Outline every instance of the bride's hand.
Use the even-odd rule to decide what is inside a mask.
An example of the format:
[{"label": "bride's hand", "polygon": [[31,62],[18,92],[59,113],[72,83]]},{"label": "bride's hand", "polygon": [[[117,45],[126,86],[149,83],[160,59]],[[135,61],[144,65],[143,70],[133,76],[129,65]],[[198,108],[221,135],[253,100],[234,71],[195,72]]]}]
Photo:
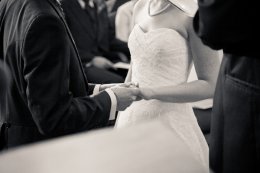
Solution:
[{"label": "bride's hand", "polygon": [[140,93],[139,97],[140,97],[145,100],[149,100],[154,99],[154,93],[152,89],[150,88],[140,88]]}]

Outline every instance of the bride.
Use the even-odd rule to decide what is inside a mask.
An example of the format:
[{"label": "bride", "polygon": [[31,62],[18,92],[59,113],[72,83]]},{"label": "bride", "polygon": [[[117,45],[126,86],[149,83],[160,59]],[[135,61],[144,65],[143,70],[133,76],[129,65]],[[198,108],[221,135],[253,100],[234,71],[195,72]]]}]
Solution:
[{"label": "bride", "polygon": [[[133,18],[135,25],[132,31],[128,42],[131,55],[131,66],[125,82],[139,82],[140,95],[143,99],[134,103],[124,111],[120,113],[116,123],[116,128],[124,127],[155,119],[161,119],[169,124],[172,128],[189,147],[199,162],[203,164],[208,171],[208,146],[199,127],[191,106],[187,103],[209,98],[213,96],[219,65],[218,52],[214,51],[202,44],[200,40],[194,32],[192,24],[193,17],[197,9],[197,3],[193,0],[139,0],[135,5]],[[194,64],[198,78],[198,80],[188,83],[187,79],[193,62]]]}]

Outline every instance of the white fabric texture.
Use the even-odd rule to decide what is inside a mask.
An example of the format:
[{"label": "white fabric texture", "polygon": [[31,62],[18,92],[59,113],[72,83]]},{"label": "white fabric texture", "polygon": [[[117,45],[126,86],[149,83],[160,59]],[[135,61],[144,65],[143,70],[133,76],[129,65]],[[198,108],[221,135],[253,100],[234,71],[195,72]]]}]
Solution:
[{"label": "white fabric texture", "polygon": [[[139,25],[136,24],[129,38],[129,48],[131,53],[132,67],[132,81],[138,82],[140,87],[146,87],[172,85],[176,85],[187,82],[188,77],[192,63],[191,51],[186,39],[176,31],[172,29],[162,28],[156,29],[145,33]],[[150,101],[140,100],[142,101],[135,102],[123,112],[120,112],[116,123],[116,128],[120,128],[135,125],[144,122],[156,119],[161,119],[166,122],[169,123],[172,128],[190,148],[199,162],[205,166],[205,169],[208,169],[208,146],[202,133],[198,125],[197,121],[190,104],[186,103],[182,104],[176,103],[162,102],[158,100],[148,100]]]},{"label": "white fabric texture", "polygon": [[189,16],[191,17],[195,17],[194,16],[198,8],[197,0],[167,0],[170,2],[181,10]]}]

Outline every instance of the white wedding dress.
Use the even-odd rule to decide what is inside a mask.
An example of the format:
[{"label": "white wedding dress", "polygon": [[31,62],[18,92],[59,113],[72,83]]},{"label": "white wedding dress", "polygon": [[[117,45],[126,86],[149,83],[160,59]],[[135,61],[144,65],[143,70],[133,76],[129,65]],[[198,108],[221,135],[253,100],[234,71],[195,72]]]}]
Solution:
[{"label": "white wedding dress", "polygon": [[[187,82],[187,80],[192,62],[191,51],[187,41],[183,36],[176,31],[171,29],[163,28],[156,29],[145,33],[139,25],[136,24],[129,38],[129,48],[131,53],[132,67],[132,81],[138,82],[140,87],[151,87],[172,85],[176,85]],[[172,128],[189,147],[198,161],[204,165],[207,170],[208,166],[208,146],[198,124],[190,104],[186,103],[176,103],[164,102],[157,100],[141,100],[134,103],[124,111],[120,112],[115,127],[118,128],[130,126],[155,119],[161,119],[167,122]]]}]

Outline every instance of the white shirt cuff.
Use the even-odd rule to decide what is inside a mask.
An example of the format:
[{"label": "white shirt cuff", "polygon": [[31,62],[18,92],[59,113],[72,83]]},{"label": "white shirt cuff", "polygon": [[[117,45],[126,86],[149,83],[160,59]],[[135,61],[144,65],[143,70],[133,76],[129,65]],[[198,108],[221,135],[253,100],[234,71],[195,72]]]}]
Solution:
[{"label": "white shirt cuff", "polygon": [[99,93],[100,92],[100,88],[101,84],[96,84],[94,88],[92,96],[93,95],[95,95]]},{"label": "white shirt cuff", "polygon": [[116,97],[114,93],[111,89],[107,88],[109,89],[105,89],[105,90],[109,95],[111,99],[111,106],[109,120],[115,120],[116,114],[117,101]]}]

